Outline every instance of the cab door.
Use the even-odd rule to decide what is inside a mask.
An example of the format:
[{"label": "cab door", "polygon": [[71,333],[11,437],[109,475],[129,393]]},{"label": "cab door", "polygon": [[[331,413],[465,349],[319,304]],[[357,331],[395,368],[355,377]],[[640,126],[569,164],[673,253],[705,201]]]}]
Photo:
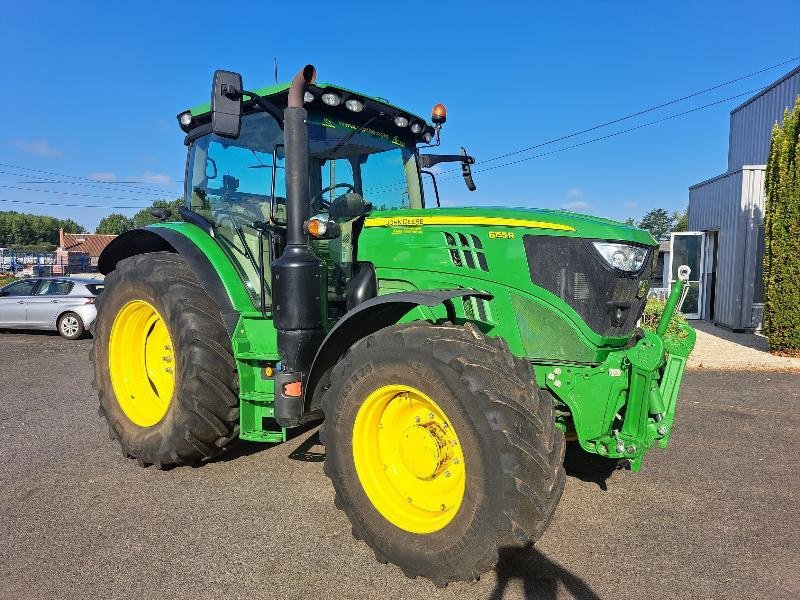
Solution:
[{"label": "cab door", "polygon": [[689,319],[701,319],[701,309],[703,305],[704,293],[703,261],[705,242],[705,232],[675,232],[671,234],[670,249],[670,278],[669,285],[670,289],[677,279],[678,268],[686,264],[691,270],[688,281],[689,287],[682,309],[683,314]]}]

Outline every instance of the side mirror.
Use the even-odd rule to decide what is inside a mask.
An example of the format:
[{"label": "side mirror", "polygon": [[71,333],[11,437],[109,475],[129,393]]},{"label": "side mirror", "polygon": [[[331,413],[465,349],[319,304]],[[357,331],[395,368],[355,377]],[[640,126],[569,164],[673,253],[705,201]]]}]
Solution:
[{"label": "side mirror", "polygon": [[214,134],[225,137],[232,138],[238,137],[240,131],[242,107],[242,93],[243,87],[241,74],[222,70],[217,70],[214,74],[211,96],[212,118],[212,130]]},{"label": "side mirror", "polygon": [[461,162],[462,175],[469,191],[476,191],[476,186],[472,177],[471,166],[474,162],[474,158],[468,156],[465,148],[461,146],[461,154],[464,158]]},{"label": "side mirror", "polygon": [[337,197],[331,202],[328,211],[329,218],[333,221],[339,223],[345,222],[359,217],[372,211],[372,204],[365,201],[363,197],[358,194],[352,193],[348,193]]}]

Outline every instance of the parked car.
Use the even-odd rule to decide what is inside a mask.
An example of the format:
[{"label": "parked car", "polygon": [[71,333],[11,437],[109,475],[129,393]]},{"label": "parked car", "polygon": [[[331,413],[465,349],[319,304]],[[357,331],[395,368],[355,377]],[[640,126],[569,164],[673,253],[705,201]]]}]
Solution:
[{"label": "parked car", "polygon": [[0,288],[0,328],[56,330],[65,338],[73,340],[82,337],[96,317],[95,299],[105,286],[101,280],[62,277],[34,278],[17,281]]}]

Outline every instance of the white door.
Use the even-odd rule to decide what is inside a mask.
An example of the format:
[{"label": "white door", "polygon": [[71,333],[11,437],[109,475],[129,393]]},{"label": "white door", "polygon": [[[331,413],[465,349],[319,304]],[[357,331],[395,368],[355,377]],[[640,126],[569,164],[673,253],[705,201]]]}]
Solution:
[{"label": "white door", "polygon": [[671,234],[670,249],[670,275],[669,288],[677,279],[678,268],[683,265],[689,266],[691,270],[688,282],[690,286],[681,310],[688,319],[699,319],[704,296],[703,281],[703,256],[705,240],[705,232],[676,232]]}]

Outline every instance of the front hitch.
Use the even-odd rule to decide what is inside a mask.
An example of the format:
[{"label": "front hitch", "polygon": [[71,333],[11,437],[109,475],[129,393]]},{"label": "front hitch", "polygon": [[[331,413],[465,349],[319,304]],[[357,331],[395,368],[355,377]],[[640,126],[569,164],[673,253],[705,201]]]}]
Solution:
[{"label": "front hitch", "polygon": [[[633,347],[610,352],[602,364],[595,366],[569,365],[536,365],[537,382],[567,406],[578,441],[585,451],[614,459],[629,459],[632,471],[640,471],[645,454],[656,445],[663,449],[667,446],[674,421],[677,399],[687,359],[695,344],[696,336],[694,329],[685,324],[679,324],[679,335],[667,334],[670,321],[685,299],[688,288],[689,266],[679,267],[678,277],[667,301],[664,312],[655,331],[648,331]],[[568,430],[568,423],[561,422],[561,429]]]}]

